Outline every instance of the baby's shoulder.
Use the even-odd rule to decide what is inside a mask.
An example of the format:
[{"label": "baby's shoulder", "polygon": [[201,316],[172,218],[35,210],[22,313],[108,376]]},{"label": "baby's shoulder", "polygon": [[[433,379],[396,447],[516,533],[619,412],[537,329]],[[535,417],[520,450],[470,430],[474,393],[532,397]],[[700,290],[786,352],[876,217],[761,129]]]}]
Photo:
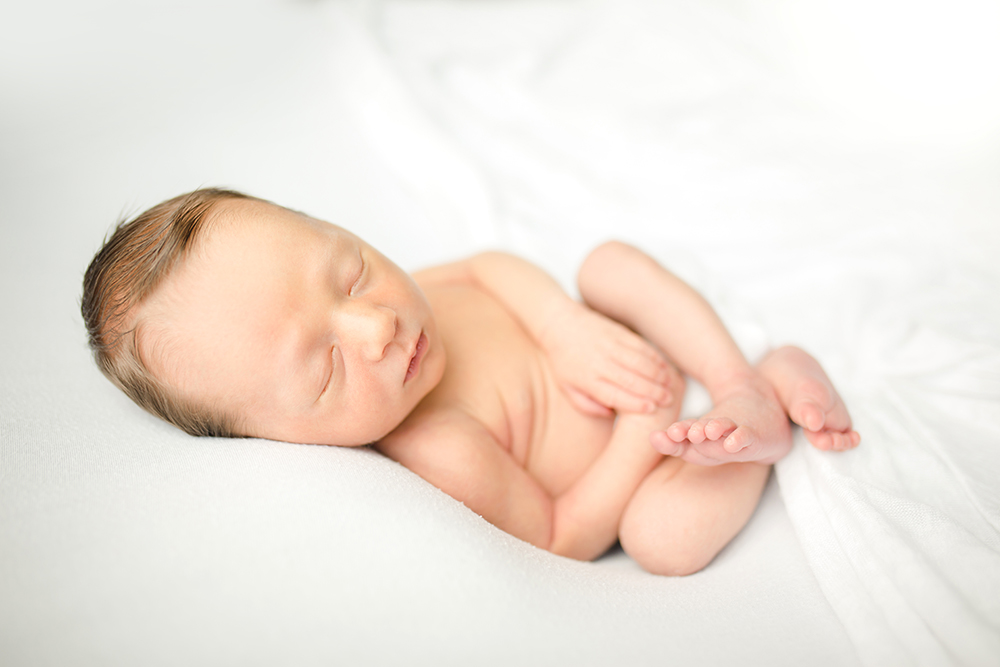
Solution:
[{"label": "baby's shoulder", "polygon": [[444,448],[454,448],[456,444],[473,441],[496,442],[489,430],[482,422],[470,413],[458,406],[436,404],[429,406],[420,406],[412,413],[394,430],[383,438],[375,447],[392,458],[399,460],[395,454],[408,458],[416,455],[433,457]]},{"label": "baby's shoulder", "polygon": [[458,407],[436,407],[415,412],[396,429],[375,445],[377,450],[411,470],[455,498],[463,500],[476,491],[475,487],[494,476],[509,463],[509,456],[486,426],[474,416]]}]

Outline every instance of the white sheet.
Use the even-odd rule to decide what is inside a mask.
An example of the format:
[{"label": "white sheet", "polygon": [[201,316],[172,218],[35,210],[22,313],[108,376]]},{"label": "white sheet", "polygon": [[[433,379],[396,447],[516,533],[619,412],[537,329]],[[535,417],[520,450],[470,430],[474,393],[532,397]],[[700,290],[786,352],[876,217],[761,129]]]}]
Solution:
[{"label": "white sheet", "polygon": [[[861,119],[836,123],[804,96],[771,34],[770,6],[752,2],[493,2],[305,3],[221,0],[153,6],[104,2],[5,6],[0,25],[0,230],[0,663],[7,664],[625,663],[630,664],[996,664],[998,349],[998,151],[978,123],[974,156],[955,149],[969,133],[937,132],[935,147],[874,141]],[[820,357],[842,390],[866,439],[861,449],[843,456],[817,454],[799,442],[749,525],[705,572],[679,580],[651,577],[618,552],[590,565],[560,559],[513,540],[409,473],[373,453],[248,441],[193,440],[137,411],[99,375],[87,355],[77,311],[82,271],[114,217],[203,184],[232,185],[351,227],[410,269],[496,245],[536,259],[570,288],[576,263],[591,245],[613,235],[641,244],[708,294],[751,354],[766,343],[800,343]]]}]

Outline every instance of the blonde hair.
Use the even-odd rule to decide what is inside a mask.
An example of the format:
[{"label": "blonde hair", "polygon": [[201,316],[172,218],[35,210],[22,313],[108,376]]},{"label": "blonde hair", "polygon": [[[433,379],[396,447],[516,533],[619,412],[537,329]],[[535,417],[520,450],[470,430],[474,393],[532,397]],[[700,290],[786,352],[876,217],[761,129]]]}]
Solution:
[{"label": "blonde hair", "polygon": [[179,396],[165,384],[152,375],[142,360],[137,343],[134,309],[155,291],[179,260],[185,256],[205,227],[208,215],[217,204],[229,200],[260,200],[232,190],[207,188],[180,195],[155,206],[128,221],[120,222],[94,258],[85,273],[81,309],[95,360],[101,371],[138,405],[192,435],[200,436],[239,437],[235,418],[209,406],[200,406]]}]

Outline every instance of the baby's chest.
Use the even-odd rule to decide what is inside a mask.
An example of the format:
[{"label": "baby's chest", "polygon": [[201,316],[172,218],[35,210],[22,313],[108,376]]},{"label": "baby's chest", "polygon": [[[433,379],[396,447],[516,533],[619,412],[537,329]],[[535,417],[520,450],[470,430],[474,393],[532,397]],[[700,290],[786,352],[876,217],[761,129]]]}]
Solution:
[{"label": "baby's chest", "polygon": [[575,481],[598,455],[610,438],[612,421],[583,414],[577,410],[559,388],[549,366],[547,358],[517,321],[494,299],[472,288],[459,288],[444,295],[430,295],[448,354],[447,371],[438,392],[441,403],[459,406],[483,424],[503,449],[551,494],[558,495]]}]

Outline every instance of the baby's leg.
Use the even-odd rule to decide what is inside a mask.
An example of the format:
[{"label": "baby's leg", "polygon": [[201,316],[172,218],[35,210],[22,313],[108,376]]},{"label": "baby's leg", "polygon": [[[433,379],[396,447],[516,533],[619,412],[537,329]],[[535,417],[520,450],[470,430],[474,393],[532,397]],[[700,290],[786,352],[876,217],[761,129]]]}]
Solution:
[{"label": "baby's leg", "polygon": [[735,463],[710,467],[699,466],[668,456],[643,481],[627,505],[619,526],[619,538],[624,550],[647,571],[663,575],[688,575],[706,567],[722,549],[746,524],[756,508],[768,476],[770,466],[754,463]]},{"label": "baby's leg", "polygon": [[858,446],[861,436],[852,429],[852,422],[846,407],[819,363],[809,354],[798,348],[787,346],[773,351],[757,366],[760,372],[773,385],[786,412],[795,423],[802,426],[808,440],[817,448],[823,450],[845,450]]}]

